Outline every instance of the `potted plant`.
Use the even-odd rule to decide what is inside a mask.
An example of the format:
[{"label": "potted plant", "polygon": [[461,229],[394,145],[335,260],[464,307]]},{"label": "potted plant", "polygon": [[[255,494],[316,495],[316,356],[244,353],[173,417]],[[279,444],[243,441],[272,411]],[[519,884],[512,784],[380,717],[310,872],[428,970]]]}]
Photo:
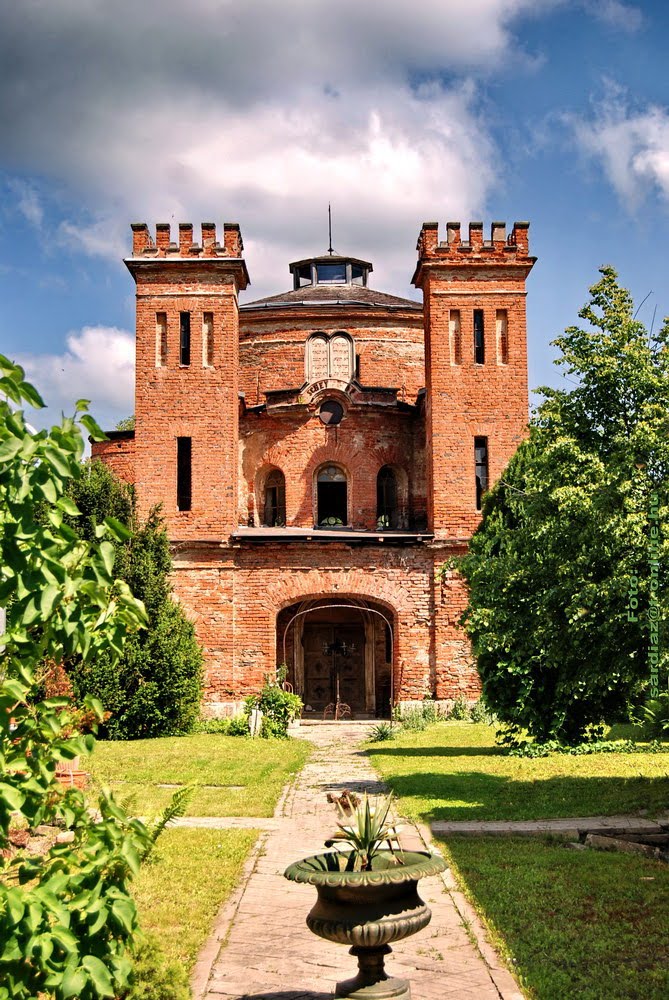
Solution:
[{"label": "potted plant", "polygon": [[432,914],[417,892],[418,879],[442,872],[446,866],[442,858],[427,852],[407,852],[393,846],[397,838],[397,828],[392,819],[392,794],[372,801],[366,794],[354,809],[347,811],[336,801],[339,816],[338,831],[324,846],[338,849],[307,858],[288,867],[284,874],[289,880],[315,885],[318,899],[306,918],[307,925],[315,934],[335,942],[351,945],[350,953],[358,958],[358,972],[355,977],[337,984],[335,996],[372,1000],[409,1000],[409,981],[388,977],[384,967],[385,956],[391,952],[390,943],[414,934],[429,923]]}]

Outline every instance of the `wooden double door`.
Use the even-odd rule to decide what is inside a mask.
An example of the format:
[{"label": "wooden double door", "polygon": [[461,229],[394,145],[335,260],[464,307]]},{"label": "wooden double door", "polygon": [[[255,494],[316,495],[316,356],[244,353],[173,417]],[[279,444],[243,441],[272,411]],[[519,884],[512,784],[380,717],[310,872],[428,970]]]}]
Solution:
[{"label": "wooden double door", "polygon": [[305,625],[303,636],[304,664],[304,702],[316,712],[321,712],[336,700],[338,681],[340,702],[347,704],[354,715],[365,711],[365,631],[362,625],[310,623]]}]

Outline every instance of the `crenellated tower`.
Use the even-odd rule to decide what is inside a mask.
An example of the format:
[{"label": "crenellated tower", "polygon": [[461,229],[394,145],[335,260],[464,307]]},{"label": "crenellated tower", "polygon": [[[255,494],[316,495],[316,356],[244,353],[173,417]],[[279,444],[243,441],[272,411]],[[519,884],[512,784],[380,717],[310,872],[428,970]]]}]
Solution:
[{"label": "crenellated tower", "polygon": [[460,223],[447,222],[446,242],[440,242],[437,222],[424,223],[417,243],[418,263],[412,282],[423,291],[425,333],[427,484],[429,525],[438,539],[465,539],[471,535],[480,520],[481,495],[500,475],[526,433],[528,406],[525,283],[536,258],[529,256],[528,222],[516,222],[508,238],[505,223],[493,221],[489,240],[483,239],[483,223],[470,223],[467,241],[462,239]]},{"label": "crenellated tower", "polygon": [[135,481],[141,510],[145,513],[155,504],[161,504],[171,539],[223,539],[237,528],[238,460],[238,291],[245,288],[249,282],[239,225],[225,223],[222,243],[218,243],[214,223],[201,223],[201,243],[193,242],[193,224],[179,223],[178,242],[172,240],[170,224],[157,224],[154,240],[146,224],[132,224],[133,252],[125,262],[136,283]]}]

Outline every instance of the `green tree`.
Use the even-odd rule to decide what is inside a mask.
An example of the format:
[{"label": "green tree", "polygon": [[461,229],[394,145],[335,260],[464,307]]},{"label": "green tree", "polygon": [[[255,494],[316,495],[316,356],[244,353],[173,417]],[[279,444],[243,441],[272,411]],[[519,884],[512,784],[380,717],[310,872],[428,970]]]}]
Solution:
[{"label": "green tree", "polygon": [[112,516],[127,526],[129,537],[116,542],[116,572],[145,604],[148,620],[147,629],[130,637],[118,662],[103,654],[92,661],[73,661],[68,670],[77,698],[91,693],[112,713],[101,732],[114,739],[144,738],[189,732],[199,715],[202,680],[202,652],[196,640],[193,625],[186,617],[181,606],[172,600],[169,578],[172,566],[169,544],[158,510],[152,511],[143,523],[137,515],[133,488],[120,480],[100,461],[85,463],[81,477],[70,484],[70,495],[82,515],[70,523],[83,539],[91,539],[106,518]]},{"label": "green tree", "polygon": [[[136,909],[127,889],[148,841],[148,830],[136,820],[130,820],[108,794],[99,800],[99,819],[91,815],[80,791],[63,791],[55,778],[56,762],[93,751],[94,737],[76,734],[66,698],[40,699],[43,664],[79,657],[86,663],[104,655],[112,662],[121,654],[127,637],[145,622],[145,611],[124,582],[114,576],[114,547],[128,532],[111,517],[99,525],[94,543],[84,542],[65,522],[78,513],[67,493],[68,484],[81,476],[82,435],[77,419],[95,439],[102,433],[86,411],[87,401],[78,402],[74,419],[67,418],[49,431],[30,431],[20,405],[44,406],[38,392],[25,381],[23,370],[0,355],[0,465],[0,607],[7,611],[4,631],[0,638],[0,1000],[91,1000],[122,995],[128,987],[131,968],[129,954],[137,927]],[[10,823],[34,828],[42,823],[57,824],[70,834],[70,843],[56,843],[44,856],[32,856],[11,848]],[[101,705],[90,699],[87,706],[101,717]],[[46,504],[46,517],[37,513]]]},{"label": "green tree", "polygon": [[[652,338],[635,318],[630,294],[618,285],[615,270],[605,266],[587,304],[579,313],[588,328],[570,327],[554,342],[562,352],[558,362],[574,385],[570,390],[541,389],[545,398],[531,422],[530,434],[484,501],[482,522],[459,566],[469,585],[470,599],[463,621],[471,638],[487,704],[513,731],[527,730],[538,739],[557,738],[570,742],[583,738],[590,726],[620,717],[650,684],[649,635],[651,532],[658,530],[660,631],[668,619],[669,515],[667,484],[669,472],[669,323]],[[666,640],[660,656],[659,675],[665,683],[669,657]]]}]

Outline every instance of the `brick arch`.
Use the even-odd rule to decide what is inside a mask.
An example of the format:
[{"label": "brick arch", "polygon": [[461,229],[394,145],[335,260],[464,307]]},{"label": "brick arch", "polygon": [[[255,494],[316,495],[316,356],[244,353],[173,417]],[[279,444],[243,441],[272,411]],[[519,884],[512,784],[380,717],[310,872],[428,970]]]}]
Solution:
[{"label": "brick arch", "polygon": [[[305,587],[305,582],[295,573],[284,575],[266,587],[262,604],[270,616],[275,616],[286,607],[303,601],[324,600],[357,600],[380,604],[389,610],[393,619],[400,618],[412,614],[413,609],[405,591],[398,585],[385,578],[374,578],[374,587],[370,587],[370,573],[364,569],[344,569],[338,568],[331,571],[323,570],[318,571],[319,581],[314,580],[313,585]],[[337,588],[326,585],[326,579],[330,573]]]}]

